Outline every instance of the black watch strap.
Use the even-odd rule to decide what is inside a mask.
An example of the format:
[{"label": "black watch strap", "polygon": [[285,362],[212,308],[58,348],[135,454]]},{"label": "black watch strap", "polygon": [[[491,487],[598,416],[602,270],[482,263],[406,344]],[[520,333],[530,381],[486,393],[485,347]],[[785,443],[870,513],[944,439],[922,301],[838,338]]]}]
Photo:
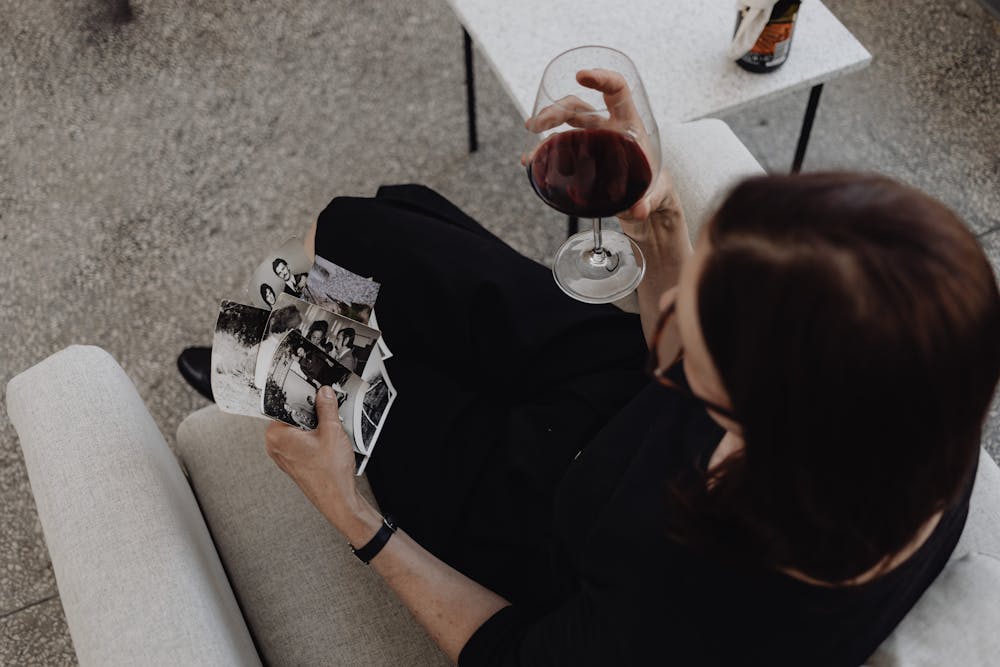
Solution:
[{"label": "black watch strap", "polygon": [[388,516],[384,516],[382,524],[378,531],[369,542],[359,549],[351,548],[352,553],[367,565],[383,548],[397,528],[394,521]]}]

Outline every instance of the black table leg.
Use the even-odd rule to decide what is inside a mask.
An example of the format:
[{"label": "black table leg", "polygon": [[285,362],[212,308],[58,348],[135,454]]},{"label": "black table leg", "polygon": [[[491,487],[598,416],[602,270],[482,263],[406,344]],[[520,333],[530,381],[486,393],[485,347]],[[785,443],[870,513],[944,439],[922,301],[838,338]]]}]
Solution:
[{"label": "black table leg", "polygon": [[567,238],[573,235],[579,231],[579,220],[577,216],[571,215],[567,217]]},{"label": "black table leg", "polygon": [[467,114],[469,138],[469,152],[476,152],[478,148],[474,81],[473,60],[472,40],[468,32],[463,27],[464,49],[466,92]]},{"label": "black table leg", "polygon": [[823,87],[823,84],[818,84],[811,89],[806,111],[797,145],[791,172],[796,173],[800,172],[801,167],[809,140],[814,119]]}]

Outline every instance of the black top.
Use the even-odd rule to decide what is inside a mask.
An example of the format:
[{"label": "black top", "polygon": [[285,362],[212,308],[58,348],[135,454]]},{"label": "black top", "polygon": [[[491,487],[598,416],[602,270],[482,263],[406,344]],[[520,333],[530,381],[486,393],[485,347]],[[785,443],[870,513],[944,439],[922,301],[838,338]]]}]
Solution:
[{"label": "black top", "polygon": [[717,445],[723,432],[701,408],[667,389],[650,384],[587,446],[566,474],[555,498],[553,522],[555,541],[552,577],[559,577],[566,593],[562,603],[546,611],[532,611],[513,605],[500,610],[474,633],[460,654],[459,665],[617,665],[678,664],[859,665],[878,647],[942,570],[964,527],[972,485],[960,505],[946,512],[933,534],[910,559],[883,577],[860,586],[833,588],[813,586],[776,572],[738,571],[694,553],[670,540],[663,532],[665,504],[664,481],[695,457],[702,458]]}]

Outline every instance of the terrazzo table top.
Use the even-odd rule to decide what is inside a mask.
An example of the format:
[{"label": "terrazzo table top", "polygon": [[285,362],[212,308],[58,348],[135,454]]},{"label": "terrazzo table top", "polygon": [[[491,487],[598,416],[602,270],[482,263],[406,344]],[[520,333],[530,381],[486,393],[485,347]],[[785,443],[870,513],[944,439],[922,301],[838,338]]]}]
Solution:
[{"label": "terrazzo table top", "polygon": [[872,56],[819,0],[806,0],[802,3],[788,60],[779,70],[760,75],[744,71],[725,55],[736,23],[736,3],[731,0],[539,0],[447,0],[525,118],[530,115],[544,66],[561,52],[580,45],[598,44],[622,50],[636,62],[658,121],[684,121],[724,115],[757,102],[822,83],[867,66]]}]

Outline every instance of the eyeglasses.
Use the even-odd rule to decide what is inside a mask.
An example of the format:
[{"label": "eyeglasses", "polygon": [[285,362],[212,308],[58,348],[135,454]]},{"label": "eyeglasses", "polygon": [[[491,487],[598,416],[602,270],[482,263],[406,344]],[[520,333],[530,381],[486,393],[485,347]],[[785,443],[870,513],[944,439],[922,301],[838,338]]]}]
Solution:
[{"label": "eyeglasses", "polygon": [[734,421],[739,421],[731,410],[699,396],[694,393],[688,385],[681,367],[684,351],[681,345],[674,359],[666,367],[662,367],[659,358],[659,344],[666,329],[672,323],[675,312],[675,302],[671,302],[660,316],[653,334],[650,347],[649,371],[653,378],[662,386],[676,391],[689,398],[701,403],[705,408]]}]

